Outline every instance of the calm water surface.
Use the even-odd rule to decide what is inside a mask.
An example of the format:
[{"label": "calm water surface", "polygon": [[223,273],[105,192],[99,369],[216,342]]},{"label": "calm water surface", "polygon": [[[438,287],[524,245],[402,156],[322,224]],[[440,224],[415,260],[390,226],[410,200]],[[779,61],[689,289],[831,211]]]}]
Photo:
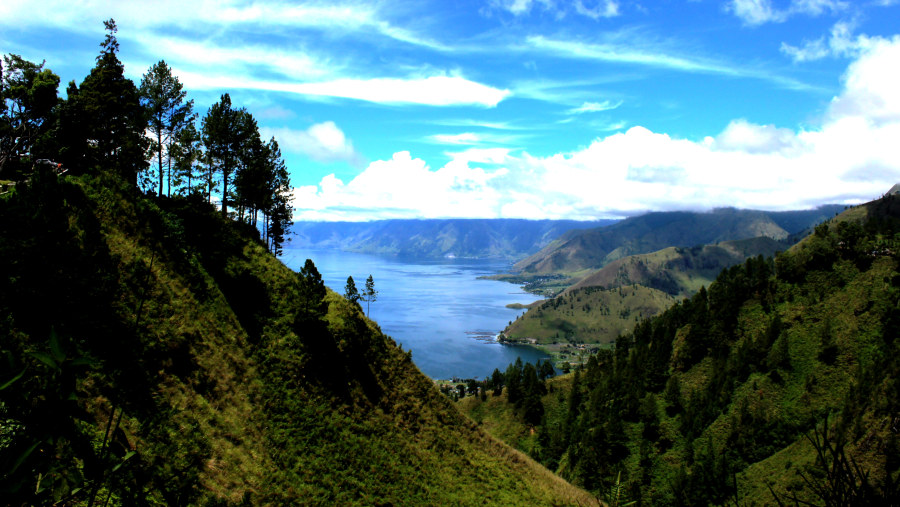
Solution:
[{"label": "calm water surface", "polygon": [[429,261],[335,251],[285,248],[282,260],[295,271],[300,269],[307,258],[312,259],[329,287],[342,295],[348,275],[353,277],[357,287],[362,292],[367,277],[372,274],[378,294],[377,302],[371,304],[369,314],[380,326],[383,331],[412,352],[413,360],[423,373],[433,378],[485,378],[497,367],[502,371],[519,356],[525,362],[534,362],[547,356],[532,347],[502,345],[492,340],[511,321],[525,311],[508,309],[505,305],[516,302],[526,304],[540,298],[522,291],[518,285],[490,280],[477,280],[479,276],[505,271],[510,265],[498,260],[452,259]]}]

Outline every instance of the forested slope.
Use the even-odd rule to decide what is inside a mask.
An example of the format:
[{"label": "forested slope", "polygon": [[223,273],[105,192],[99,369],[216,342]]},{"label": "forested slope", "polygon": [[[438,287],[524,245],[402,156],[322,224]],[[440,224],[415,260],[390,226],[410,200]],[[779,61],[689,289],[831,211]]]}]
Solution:
[{"label": "forested slope", "polygon": [[[571,376],[549,382],[543,410],[516,402],[512,411],[499,410],[494,400],[482,408],[477,399],[461,404],[487,428],[517,444],[560,475],[601,495],[619,490],[621,502],[631,499],[647,505],[767,504],[805,502],[815,505],[896,505],[900,500],[900,450],[898,446],[900,381],[900,196],[889,196],[853,209],[816,228],[814,233],[787,252],[772,259],[753,258],[722,272],[708,288],[652,319],[641,321],[632,333],[618,340],[614,350],[602,350]],[[538,424],[522,426],[529,413],[544,413]]]},{"label": "forested slope", "polygon": [[483,432],[453,407],[417,369],[405,353],[355,306],[325,288],[312,263],[296,274],[268,253],[252,227],[225,218],[201,197],[148,198],[115,175],[97,172],[74,178],[40,170],[0,200],[0,419],[0,496],[9,504],[215,504],[521,504],[548,505],[589,503],[592,498]]}]

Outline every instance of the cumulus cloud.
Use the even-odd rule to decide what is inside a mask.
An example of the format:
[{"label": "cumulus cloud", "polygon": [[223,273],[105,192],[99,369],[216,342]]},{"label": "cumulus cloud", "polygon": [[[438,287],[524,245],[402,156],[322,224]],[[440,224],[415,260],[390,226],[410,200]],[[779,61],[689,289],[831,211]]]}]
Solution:
[{"label": "cumulus cloud", "polygon": [[335,123],[331,121],[315,124],[304,130],[296,130],[288,128],[260,128],[263,138],[275,137],[282,149],[293,152],[300,153],[320,162],[347,162],[355,166],[360,166],[364,165],[364,159],[354,148],[352,143]]},{"label": "cumulus cloud", "polygon": [[704,139],[704,145],[714,150],[721,151],[743,152],[752,154],[765,153],[780,153],[785,154],[790,153],[798,148],[797,136],[791,129],[779,128],[773,125],[756,125],[741,119],[730,122],[724,131],[714,138],[708,138]]},{"label": "cumulus cloud", "polygon": [[[452,160],[436,171],[407,152],[398,152],[390,160],[375,161],[348,184],[330,175],[318,185],[297,189],[297,219],[329,219],[405,217],[502,217],[590,219],[626,215],[648,210],[703,209],[724,206],[777,210],[809,207],[825,203],[856,203],[876,197],[900,180],[900,75],[894,70],[900,58],[900,38],[888,40],[875,39],[844,72],[842,92],[832,100],[818,127],[795,130],[738,119],[728,124],[721,132],[697,141],[676,138],[639,126],[595,140],[584,149],[542,157],[508,151],[479,151],[472,149],[450,154]],[[347,209],[342,203],[354,203],[355,209]]]}]

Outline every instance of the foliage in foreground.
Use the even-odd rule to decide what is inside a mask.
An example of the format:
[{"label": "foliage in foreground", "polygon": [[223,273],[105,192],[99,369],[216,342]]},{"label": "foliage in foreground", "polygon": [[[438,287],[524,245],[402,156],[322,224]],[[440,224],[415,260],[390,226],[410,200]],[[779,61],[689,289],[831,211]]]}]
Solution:
[{"label": "foliage in foreground", "polygon": [[200,196],[147,199],[117,176],[102,172],[71,178],[40,170],[0,201],[0,362],[0,497],[12,504],[103,504],[400,504],[585,504],[592,498],[475,427],[415,367],[408,352],[404,352],[355,306],[324,287],[312,261],[296,274],[270,255],[253,227],[225,219]]}]

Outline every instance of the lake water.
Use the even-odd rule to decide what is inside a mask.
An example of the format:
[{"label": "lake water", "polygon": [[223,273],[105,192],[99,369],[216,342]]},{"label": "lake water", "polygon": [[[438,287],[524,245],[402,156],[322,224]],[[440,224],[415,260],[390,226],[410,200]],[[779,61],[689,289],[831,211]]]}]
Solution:
[{"label": "lake water", "polygon": [[284,249],[282,260],[295,271],[300,269],[307,258],[312,259],[327,285],[338,293],[343,294],[347,277],[352,275],[358,290],[363,291],[367,277],[371,274],[378,292],[377,301],[371,304],[369,316],[378,323],[382,331],[411,351],[413,360],[423,373],[434,379],[465,378],[486,378],[497,368],[502,371],[519,356],[525,362],[535,362],[548,356],[532,347],[499,344],[492,340],[502,329],[524,311],[505,308],[508,303],[530,303],[540,298],[523,291],[518,285],[492,280],[478,280],[479,276],[504,272],[510,264],[495,260],[451,259],[427,261],[328,250]]}]

